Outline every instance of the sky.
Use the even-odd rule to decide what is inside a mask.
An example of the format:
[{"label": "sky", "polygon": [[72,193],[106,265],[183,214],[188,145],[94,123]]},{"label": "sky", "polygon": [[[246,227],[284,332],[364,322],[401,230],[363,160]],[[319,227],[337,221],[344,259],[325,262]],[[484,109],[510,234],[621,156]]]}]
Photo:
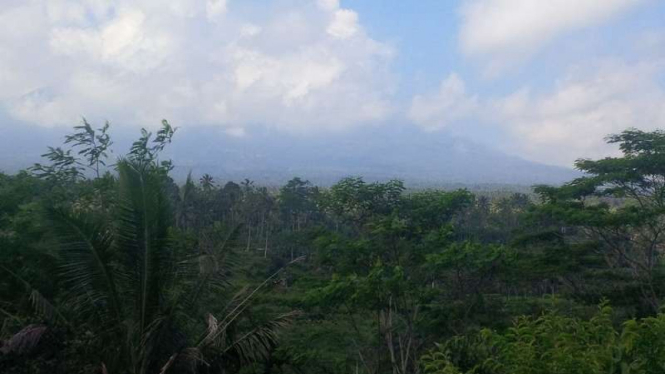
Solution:
[{"label": "sky", "polygon": [[388,131],[395,126],[408,126],[425,136],[448,134],[464,137],[527,160],[570,167],[577,158],[597,158],[614,154],[616,149],[604,143],[603,137],[630,127],[651,130],[665,127],[665,0],[138,0],[1,0],[0,5],[0,118],[6,126],[39,128],[68,128],[80,122],[82,116],[95,123],[107,121],[129,127],[157,127],[163,117],[182,128],[211,127],[233,137],[250,137],[268,127],[275,133],[322,136],[371,126]]}]

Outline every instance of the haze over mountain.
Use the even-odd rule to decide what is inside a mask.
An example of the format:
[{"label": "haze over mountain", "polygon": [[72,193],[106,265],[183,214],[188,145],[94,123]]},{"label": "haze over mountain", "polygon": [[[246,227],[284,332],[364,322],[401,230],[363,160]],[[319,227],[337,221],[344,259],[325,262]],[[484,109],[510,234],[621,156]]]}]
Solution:
[{"label": "haze over mountain", "polygon": [[269,130],[257,136],[239,137],[226,136],[217,132],[217,136],[201,137],[205,130],[183,133],[174,146],[172,154],[179,168],[190,170],[195,174],[208,173],[227,179],[247,178],[270,183],[283,183],[294,176],[300,176],[321,184],[329,184],[345,176],[362,176],[368,180],[403,179],[409,183],[429,185],[455,183],[469,184],[490,183],[529,185],[537,183],[560,183],[571,179],[576,173],[570,169],[530,162],[445,133],[425,134],[412,127],[393,126],[385,128],[369,128],[325,136],[307,137],[281,134],[275,137]]},{"label": "haze over mountain", "polygon": [[[429,186],[449,184],[496,184],[531,185],[539,183],[558,184],[569,180],[578,174],[571,169],[531,162],[443,132],[427,134],[412,126],[380,126],[320,136],[291,135],[268,129],[241,137],[229,135],[215,128],[193,127],[179,129],[172,144],[166,153],[175,163],[174,177],[182,180],[190,171],[196,176],[207,173],[219,180],[240,180],[247,178],[266,184],[280,184],[297,175],[323,185],[328,185],[345,176],[362,176],[368,180],[404,179],[410,185]],[[8,136],[0,138],[0,170],[15,171],[39,161],[47,146],[60,146],[68,130],[60,128],[47,130],[28,126],[7,128],[2,131]],[[116,143],[113,148],[120,152],[128,148],[131,141],[138,136],[138,130],[122,128],[113,135]]]}]

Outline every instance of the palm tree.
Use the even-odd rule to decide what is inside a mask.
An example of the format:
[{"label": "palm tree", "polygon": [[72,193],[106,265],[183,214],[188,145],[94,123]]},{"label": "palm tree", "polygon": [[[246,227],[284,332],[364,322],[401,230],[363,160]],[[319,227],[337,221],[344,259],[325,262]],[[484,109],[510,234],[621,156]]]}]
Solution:
[{"label": "palm tree", "polygon": [[201,186],[204,191],[211,191],[214,187],[214,182],[213,177],[206,173],[201,177],[199,182]]},{"label": "palm tree", "polygon": [[201,207],[197,207],[198,195],[196,186],[192,180],[191,171],[187,177],[185,183],[180,190],[177,203],[175,208],[176,216],[176,226],[182,229],[187,229],[196,224],[197,218],[197,213],[196,209]]},{"label": "palm tree", "polygon": [[163,169],[152,160],[130,159],[118,161],[118,203],[112,220],[89,214],[75,214],[61,210],[51,210],[50,215],[61,244],[62,278],[67,291],[57,303],[51,304],[34,291],[32,299],[37,309],[50,318],[50,324],[63,326],[76,333],[93,334],[94,356],[89,359],[104,372],[137,374],[179,372],[182,367],[197,373],[202,367],[208,372],[225,373],[237,366],[260,358],[274,345],[277,331],[294,317],[294,313],[287,313],[262,326],[255,326],[243,331],[240,322],[254,295],[273,278],[274,274],[253,290],[245,289],[231,298],[221,315],[215,316],[203,306],[203,301],[224,298],[226,284],[224,241],[215,248],[197,253],[173,247],[169,233],[173,218],[164,189],[165,174]]}]

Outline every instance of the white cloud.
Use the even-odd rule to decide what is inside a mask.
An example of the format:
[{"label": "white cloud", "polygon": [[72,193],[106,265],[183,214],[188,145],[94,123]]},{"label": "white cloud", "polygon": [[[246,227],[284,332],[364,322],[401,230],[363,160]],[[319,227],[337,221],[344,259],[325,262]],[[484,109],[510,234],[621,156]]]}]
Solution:
[{"label": "white cloud", "polygon": [[346,9],[341,9],[334,12],[333,19],[327,29],[328,34],[341,39],[346,39],[351,37],[359,31],[358,16],[356,12]]},{"label": "white cloud", "polygon": [[206,15],[209,20],[213,20],[226,13],[227,11],[227,0],[206,0]]},{"label": "white cloud", "polygon": [[635,63],[629,63],[615,60],[606,60],[594,63],[584,63],[570,69],[565,77],[557,81],[551,90],[536,92],[526,86],[509,95],[492,98],[479,98],[468,93],[462,80],[453,74],[442,82],[440,90],[436,93],[414,97],[408,116],[412,121],[428,130],[433,130],[456,125],[455,130],[463,135],[479,137],[479,132],[490,126],[503,135],[501,141],[491,145],[507,152],[535,161],[571,167],[577,158],[601,158],[618,152],[617,146],[605,144],[604,137],[632,127],[648,131],[665,127],[665,88],[662,83],[665,76],[665,58]]},{"label": "white cloud", "polygon": [[341,8],[336,0],[313,0],[308,4],[278,7],[250,21],[225,0],[179,0],[166,3],[158,0],[49,0],[9,1],[0,5],[0,104],[15,118],[48,126],[76,124],[81,116],[143,126],[157,124],[162,117],[179,124],[216,124],[227,127],[229,133],[240,136],[253,124],[269,125],[292,131],[310,131],[338,129],[381,120],[392,112],[392,78],[388,67],[393,55],[392,48],[367,36],[354,11]]},{"label": "white cloud", "polygon": [[665,90],[657,82],[657,75],[665,73],[665,66],[659,62],[631,64],[616,62],[605,62],[601,64],[573,70],[565,79],[560,80],[551,92],[538,95],[523,89],[507,97],[499,99],[487,104],[486,112],[492,113],[515,139],[514,152],[533,160],[570,166],[576,158],[597,158],[606,156],[616,151],[616,147],[608,145],[603,140],[606,135],[619,132],[629,127],[651,130],[665,126]]},{"label": "white cloud", "polygon": [[227,134],[234,137],[241,137],[239,138],[246,136],[246,132],[244,128],[240,127],[231,127],[225,130],[226,134]]},{"label": "white cloud", "polygon": [[465,84],[456,74],[451,74],[444,80],[441,83],[438,91],[430,94],[422,95],[416,95],[413,99],[408,114],[408,118],[425,129],[433,130],[445,127],[454,122],[474,116],[478,108],[478,99],[467,95]]},{"label": "white cloud", "polygon": [[546,43],[567,32],[599,24],[645,1],[645,0],[479,0],[466,0],[461,7],[462,24],[459,38],[463,53],[474,56],[492,54],[501,58],[503,62],[492,61],[495,65],[526,57],[539,49]]},{"label": "white cloud", "polygon": [[317,0],[317,3],[320,8],[329,11],[333,11],[338,9],[340,5],[339,4],[339,0]]}]

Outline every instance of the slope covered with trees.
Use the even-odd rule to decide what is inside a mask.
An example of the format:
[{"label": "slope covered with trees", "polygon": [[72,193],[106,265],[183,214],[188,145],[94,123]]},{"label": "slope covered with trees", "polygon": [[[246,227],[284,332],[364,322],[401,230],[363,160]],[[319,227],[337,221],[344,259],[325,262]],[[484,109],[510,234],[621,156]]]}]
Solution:
[{"label": "slope covered with trees", "polygon": [[161,155],[178,133],[166,120],[155,135],[144,130],[127,154],[118,158],[107,125],[97,129],[85,122],[58,148],[49,148],[45,163],[14,175],[0,174],[0,368],[3,373],[396,373],[665,373],[665,316],[659,313],[665,290],[662,259],[665,224],[665,133],[629,130],[607,139],[621,148],[622,157],[578,161],[577,166],[585,175],[560,187],[538,186],[534,193],[487,197],[464,190],[408,190],[400,180],[369,183],[358,177],[345,178],[327,189],[295,177],[276,190],[251,182],[218,181],[208,173],[179,185],[169,176],[174,164]]}]

